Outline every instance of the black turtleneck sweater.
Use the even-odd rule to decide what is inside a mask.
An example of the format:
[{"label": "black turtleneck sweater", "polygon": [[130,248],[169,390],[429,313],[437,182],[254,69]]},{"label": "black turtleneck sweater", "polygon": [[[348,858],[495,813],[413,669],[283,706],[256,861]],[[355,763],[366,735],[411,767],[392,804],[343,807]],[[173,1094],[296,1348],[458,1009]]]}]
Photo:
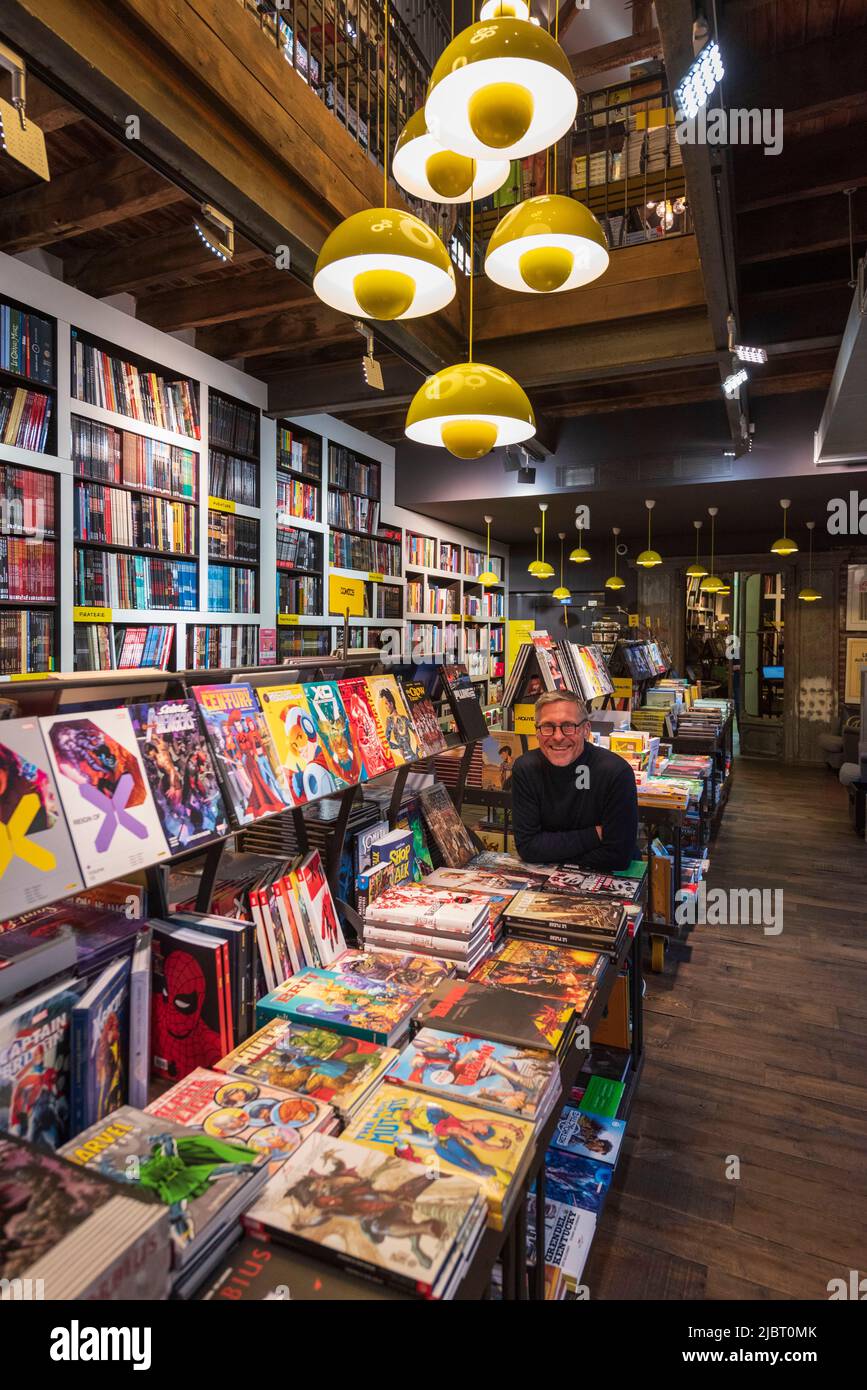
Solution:
[{"label": "black turtleneck sweater", "polygon": [[[624,870],[637,854],[638,811],[635,778],[631,766],[617,754],[587,742],[580,757],[566,767],[554,766],[538,748],[520,756],[514,764],[512,779],[514,836],[520,858],[533,863],[576,863],[601,871]],[[576,785],[580,768],[585,768],[586,787],[579,790]],[[602,825],[601,841],[595,826]]]}]

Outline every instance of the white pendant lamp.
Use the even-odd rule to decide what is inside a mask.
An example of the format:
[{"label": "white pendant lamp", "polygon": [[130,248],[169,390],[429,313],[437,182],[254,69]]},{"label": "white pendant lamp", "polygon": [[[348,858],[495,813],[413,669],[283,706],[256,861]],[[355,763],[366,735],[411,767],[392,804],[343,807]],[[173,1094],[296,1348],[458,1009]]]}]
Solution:
[{"label": "white pendant lamp", "polygon": [[523,0],[486,0],[480,11],[480,20],[485,20],[501,18],[511,18],[529,20],[529,5]]},{"label": "white pendant lamp", "polygon": [[547,30],[521,18],[491,18],[474,23],[455,37],[444,51],[433,70],[424,111],[429,132],[444,146],[479,160],[499,157],[513,159],[537,153],[557,141],[574,123],[578,100],[569,59]]},{"label": "white pendant lamp", "polygon": [[387,321],[414,318],[433,313],[445,307],[456,294],[455,274],[446,248],[433,230],[410,212],[388,208],[388,67],[389,5],[385,4],[385,88],[383,206],[358,212],[342,221],[327,238],[319,254],[314,272],[313,287],[315,294],[327,305],[350,316]]},{"label": "white pendant lamp", "polygon": [[510,162],[504,159],[478,161],[445,148],[428,132],[423,107],[407,121],[397,141],[392,162],[392,172],[397,183],[410,195],[438,204],[457,204],[489,196],[500,188],[509,176]]}]

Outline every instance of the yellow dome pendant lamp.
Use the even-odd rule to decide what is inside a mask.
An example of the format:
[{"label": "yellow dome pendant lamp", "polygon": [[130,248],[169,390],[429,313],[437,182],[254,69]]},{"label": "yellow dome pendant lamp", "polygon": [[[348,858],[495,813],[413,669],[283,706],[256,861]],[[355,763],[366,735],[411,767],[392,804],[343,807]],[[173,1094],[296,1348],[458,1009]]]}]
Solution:
[{"label": "yellow dome pendant lamp", "polygon": [[798,552],[799,547],[794,539],[787,536],[787,514],[791,504],[790,499],[781,499],[780,505],[783,510],[783,516],[784,524],[782,537],[775,540],[771,547],[771,553],[783,557],[787,557]]},{"label": "yellow dome pendant lamp", "polygon": [[648,544],[647,549],[641,552],[636,558],[636,564],[644,569],[652,568],[662,563],[662,557],[651,545],[651,522],[652,512],[655,505],[655,500],[645,500],[645,504],[648,514]]},{"label": "yellow dome pendant lamp", "polygon": [[444,146],[479,160],[501,157],[512,160],[540,152],[564,135],[574,122],[578,100],[569,59],[548,31],[524,18],[491,15],[467,27],[449,43],[433,69],[424,111],[429,132]]},{"label": "yellow dome pendant lamp", "polygon": [[564,584],[564,544],[566,536],[565,531],[558,534],[561,543],[560,547],[561,551],[560,564],[560,585],[552,591],[552,597],[565,605],[571,602],[572,597],[571,592]]},{"label": "yellow dome pendant lamp", "polygon": [[697,520],[692,523],[696,531],[696,555],[695,562],[688,567],[685,573],[688,578],[696,578],[701,579],[707,577],[708,571],[700,560],[699,555],[699,536],[703,523],[701,520]]},{"label": "yellow dome pendant lamp", "polygon": [[808,585],[798,593],[798,600],[804,602],[814,602],[820,600],[822,596],[821,593],[812,587],[812,564],[813,542],[813,532],[815,525],[815,521],[808,521],[806,524],[809,534],[809,554]]},{"label": "yellow dome pendant lamp", "polygon": [[484,518],[487,530],[485,568],[482,573],[478,576],[478,581],[483,585],[487,587],[491,585],[500,583],[500,576],[492,569],[490,555],[490,529],[492,520],[491,516],[486,514]]},{"label": "yellow dome pendant lamp", "polygon": [[724,587],[724,581],[713,573],[715,548],[715,518],[718,513],[718,507],[708,507],[708,513],[711,519],[710,574],[701,580],[699,587],[700,592],[715,595]]},{"label": "yellow dome pendant lamp", "polygon": [[589,552],[583,545],[583,528],[576,518],[576,527],[578,530],[578,544],[570,553],[569,560],[579,564],[589,562],[592,558]]},{"label": "yellow dome pendant lamp", "polygon": [[456,293],[455,275],[447,250],[434,230],[408,211],[388,208],[388,74],[389,4],[385,0],[385,83],[383,207],[367,209],[342,220],[327,238],[317,258],[313,281],[314,292],[326,305],[351,316],[386,321],[421,317],[446,307]]},{"label": "yellow dome pendant lamp", "polygon": [[535,558],[528,566],[528,573],[536,577],[540,577],[539,572],[541,566],[541,562],[539,556],[539,545],[541,530],[540,525],[533,528],[536,539],[536,553]]},{"label": "yellow dome pendant lamp", "polygon": [[470,203],[470,245],[468,361],[445,368],[428,378],[413,398],[406,417],[405,434],[415,442],[444,447],[456,457],[466,460],[481,459],[495,447],[521,443],[535,435],[535,415],[525,392],[513,378],[498,368],[473,360],[474,268],[474,205]]},{"label": "yellow dome pendant lamp", "polygon": [[509,175],[510,161],[502,159],[480,161],[444,148],[429,132],[422,107],[406,123],[397,141],[392,162],[392,172],[397,183],[410,195],[437,204],[457,204],[489,196],[502,187]]},{"label": "yellow dome pendant lamp", "polygon": [[612,531],[614,538],[614,571],[613,575],[606,579],[604,587],[609,590],[615,591],[625,589],[625,581],[617,574],[617,556],[618,538],[621,531],[620,527],[612,527]]}]

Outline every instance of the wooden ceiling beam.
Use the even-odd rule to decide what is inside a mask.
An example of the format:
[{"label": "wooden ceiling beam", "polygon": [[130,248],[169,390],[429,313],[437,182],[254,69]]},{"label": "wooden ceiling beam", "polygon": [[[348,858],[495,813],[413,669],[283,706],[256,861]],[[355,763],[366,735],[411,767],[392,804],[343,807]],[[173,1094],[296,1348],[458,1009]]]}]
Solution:
[{"label": "wooden ceiling beam", "polygon": [[37,124],[46,135],[77,123],[85,119],[81,111],[69,103],[39,80],[28,74],[26,116]]},{"label": "wooden ceiling beam", "polygon": [[862,154],[867,135],[867,122],[856,126],[847,126],[793,140],[784,139],[782,151],[777,156],[766,156],[761,147],[749,146],[737,149],[735,162],[735,188],[738,214],[842,192],[846,188],[867,187],[867,162]]},{"label": "wooden ceiling beam", "polygon": [[348,317],[326,308],[316,299],[284,312],[237,322],[220,323],[198,331],[196,337],[196,347],[218,359],[253,358],[287,349],[302,347],[312,350],[326,343],[350,342],[355,339],[361,344]]},{"label": "wooden ceiling beam", "polygon": [[727,79],[727,102],[730,107],[760,108],[784,111],[786,121],[800,121],[838,110],[851,110],[854,105],[867,99],[867,29],[861,28],[837,37],[810,42],[800,47],[763,55],[754,64],[735,66]]},{"label": "wooden ceiling beam", "polygon": [[383,371],[384,391],[373,389],[366,384],[362,369],[361,359],[365,349],[363,339],[356,335],[357,353],[345,361],[314,367],[300,366],[269,379],[267,414],[274,416],[297,417],[312,414],[377,413],[399,407],[405,409],[424,379],[419,371],[393,355],[377,356]]},{"label": "wooden ceiling beam", "polygon": [[[194,232],[191,215],[190,225],[177,231],[119,245],[109,250],[89,251],[64,258],[65,279],[79,289],[97,298],[121,292],[136,294],[143,289],[162,284],[174,277],[192,276],[218,269],[218,262]],[[236,267],[260,257],[262,253],[245,242],[236,242],[235,256],[232,265]]]},{"label": "wooden ceiling beam", "polygon": [[623,38],[588,49],[569,57],[576,82],[580,85],[581,79],[599,75],[649,58],[662,56],[662,40],[658,31],[653,29],[648,32],[629,35]]},{"label": "wooden ceiling beam", "polygon": [[[848,245],[849,235],[847,199],[839,193],[791,205],[747,212],[738,216],[738,261],[743,265],[801,255]],[[867,241],[867,191],[862,187],[857,190],[852,200],[853,230],[856,245]]]},{"label": "wooden ceiling beam", "polygon": [[152,170],[133,154],[122,150],[107,159],[69,170],[45,183],[8,195],[0,201],[0,244],[8,254],[44,246],[118,223],[176,203],[187,196],[182,191]]},{"label": "wooden ceiling beam", "polygon": [[272,313],[300,303],[313,303],[314,299],[309,288],[303,285],[288,272],[257,272],[239,276],[230,274],[230,267],[226,267],[227,275],[184,289],[167,290],[142,296],[137,302],[137,317],[163,331],[173,331],[184,328],[197,328],[244,319],[264,313]]}]

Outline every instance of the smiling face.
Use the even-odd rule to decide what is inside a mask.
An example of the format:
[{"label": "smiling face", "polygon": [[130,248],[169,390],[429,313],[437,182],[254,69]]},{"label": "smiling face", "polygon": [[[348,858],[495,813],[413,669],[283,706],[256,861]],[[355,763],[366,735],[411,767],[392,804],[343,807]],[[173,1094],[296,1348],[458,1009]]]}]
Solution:
[{"label": "smiling face", "polygon": [[589,721],[582,718],[582,710],[569,700],[560,700],[545,704],[537,716],[536,731],[541,752],[554,766],[568,766],[582,754]]}]

